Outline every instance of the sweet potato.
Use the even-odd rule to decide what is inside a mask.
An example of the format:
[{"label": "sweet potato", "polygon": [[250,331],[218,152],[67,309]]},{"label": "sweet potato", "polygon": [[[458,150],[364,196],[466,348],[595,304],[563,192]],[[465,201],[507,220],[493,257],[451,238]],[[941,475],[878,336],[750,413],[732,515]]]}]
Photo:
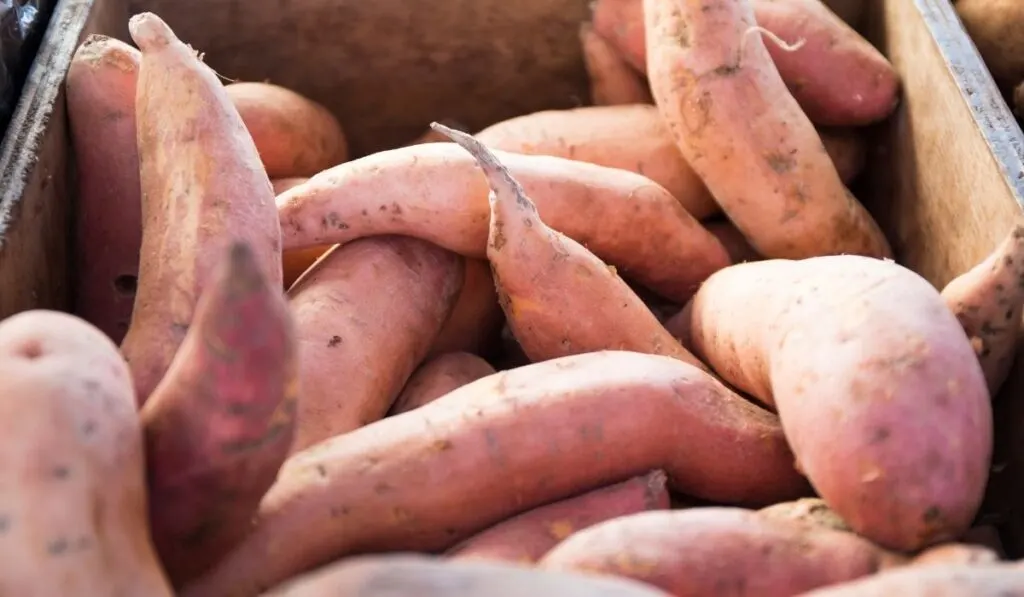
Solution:
[{"label": "sweet potato", "polygon": [[928,565],[986,564],[994,563],[1000,561],[999,555],[993,550],[987,547],[963,543],[945,543],[926,549],[911,560],[909,564],[913,566]]},{"label": "sweet potato", "polygon": [[9,317],[0,324],[0,415],[5,425],[0,445],[0,594],[21,597],[88,595],[171,597],[171,591],[155,554],[147,524],[142,439],[130,374],[115,345],[99,330],[72,315],[49,311],[28,311]]},{"label": "sweet potato", "polygon": [[299,403],[299,418],[293,450],[297,451],[327,438],[353,430],[384,417],[412,373],[422,361],[452,309],[463,278],[462,258],[418,238],[383,236],[363,239],[333,249],[289,291],[291,309],[296,321],[301,350],[300,376],[303,390]]},{"label": "sweet potato", "polygon": [[855,129],[827,128],[817,128],[819,135],[825,148],[842,181],[847,184],[855,180],[864,169],[866,162],[866,142],[863,133]]},{"label": "sweet potato", "polygon": [[892,251],[877,224],[842,183],[813,126],[784,87],[759,35],[749,35],[757,28],[748,0],[723,0],[715,11],[705,11],[701,0],[644,0],[647,31],[649,77],[658,108],[687,161],[704,181],[721,208],[759,253],[770,258],[802,258],[830,254],[852,254],[886,258]]},{"label": "sweet potato", "polygon": [[447,555],[455,559],[482,559],[532,564],[539,560],[556,545],[574,533],[603,521],[643,511],[669,509],[670,500],[666,485],[666,477],[663,471],[654,471],[649,474],[533,509],[496,525],[464,541],[448,551]]},{"label": "sweet potato", "polygon": [[566,573],[548,572],[489,562],[453,562],[421,555],[395,554],[380,556],[365,556],[347,559],[301,576],[267,593],[265,597],[396,597],[401,596],[432,597],[669,597],[654,588],[623,579],[610,579]]},{"label": "sweet potato", "polygon": [[390,416],[418,408],[456,389],[479,379],[495,373],[494,368],[479,356],[464,352],[453,352],[437,356],[423,363],[410,377],[389,411]]},{"label": "sweet potato", "polygon": [[135,100],[140,58],[139,51],[121,41],[93,34],[75,51],[66,79],[68,117],[72,144],[77,165],[77,217],[75,221],[75,313],[95,325],[116,343],[121,341],[129,326],[136,290],[142,232],[138,153],[136,145]]},{"label": "sweet potato", "polygon": [[[790,46],[769,42],[766,49],[781,78],[803,112],[816,124],[826,126],[859,126],[882,120],[892,112],[899,100],[900,82],[894,69],[881,53],[818,0],[752,0],[749,4],[758,25]],[[597,0],[593,6],[593,20],[595,31],[607,39],[635,67],[645,72],[650,68],[644,20],[643,0]],[[726,65],[738,57],[736,42],[704,41],[693,44],[699,51],[722,52],[725,59],[709,65],[711,69]],[[760,37],[749,31],[742,62],[761,61],[752,54],[764,52],[754,42]],[[735,35],[730,26],[715,37]],[[711,25],[714,30],[721,26],[716,23]],[[694,39],[704,37],[693,32]]]},{"label": "sweet potato", "polygon": [[477,160],[492,189],[489,198],[491,213],[487,254],[495,280],[499,302],[511,330],[528,357],[534,362],[569,355],[608,349],[625,350],[670,356],[706,370],[706,366],[686,350],[665,330],[644,303],[614,271],[580,244],[547,226],[538,214],[535,204],[496,156],[472,136],[435,124]]},{"label": "sweet potato", "polygon": [[743,235],[731,222],[724,218],[719,218],[701,223],[711,234],[715,236],[726,249],[732,263],[738,263],[761,260],[761,256],[756,252]]},{"label": "sweet potato", "polygon": [[260,501],[287,456],[293,437],[298,387],[298,369],[295,332],[281,288],[267,284],[248,247],[240,243],[232,246],[214,278],[201,296],[192,325],[168,371],[142,409],[150,499],[149,515],[154,541],[171,581],[176,587],[206,569],[244,536]]},{"label": "sweet potato", "polygon": [[[346,241],[375,234],[402,234],[422,238],[468,257],[483,259],[486,255],[489,215],[487,181],[470,155],[453,143],[429,143],[381,152],[333,168],[282,194],[278,201],[285,250]],[[531,195],[548,225],[589,248],[595,255],[615,266],[625,276],[680,302],[688,299],[699,282],[728,262],[724,251],[666,190],[642,175],[573,160],[498,152],[498,156]]]},{"label": "sweet potato", "polygon": [[608,42],[594,32],[591,23],[582,23],[579,32],[585,67],[589,79],[591,100],[594,105],[601,106],[633,104],[641,103],[650,104],[652,100],[645,78],[628,64]]},{"label": "sweet potato", "polygon": [[797,522],[819,528],[824,528],[839,531],[851,531],[848,525],[819,498],[801,498],[801,499],[789,502],[784,502],[767,507],[757,511],[760,516],[767,519]]},{"label": "sweet potato", "polygon": [[275,210],[273,191],[252,140],[214,72],[198,60],[194,51],[179,40],[161,19],[149,12],[131,18],[128,28],[142,55],[136,102],[137,133],[142,199],[143,230],[138,287],[131,323],[120,349],[130,365],[139,401],[143,403],[165,373],[190,324],[199,295],[231,242],[238,240],[248,242],[268,283],[281,286],[280,228]]},{"label": "sweet potato", "polygon": [[941,295],[964,329],[981,364],[990,393],[994,396],[1006,379],[1013,363],[1024,305],[1024,224],[1018,223],[986,259],[968,271],[955,278],[942,289]]},{"label": "sweet potato", "polygon": [[[330,249],[332,245],[323,245],[283,252],[282,257],[283,288],[287,289],[321,257]],[[284,192],[307,181],[307,177],[291,177],[271,180],[272,185],[275,195],[279,195]]]},{"label": "sweet potato", "polygon": [[[992,449],[992,409],[982,370],[963,331],[935,288],[914,272],[888,261],[852,256],[832,256],[797,261],[775,260],[740,264],[723,270],[706,281],[690,305],[689,345],[728,383],[777,409],[799,464],[821,496],[853,530],[886,547],[908,552],[958,537],[968,529],[984,495]],[[757,288],[756,308],[751,310],[751,288]]]},{"label": "sweet potato", "polygon": [[957,13],[997,84],[1006,91],[1024,80],[1024,33],[1021,28],[1024,18],[1024,4],[1016,0],[957,0],[955,7]]},{"label": "sweet potato", "polygon": [[989,564],[985,565],[961,564],[963,565],[910,567],[886,572],[875,576],[803,593],[801,597],[1024,597],[1024,568],[1006,564]]},{"label": "sweet potato", "polygon": [[400,550],[433,551],[446,549],[476,532],[529,509],[658,468],[666,471],[670,486],[688,495],[724,502],[765,504],[805,495],[806,481],[797,472],[777,418],[734,394],[709,375],[678,360],[655,355],[610,351],[556,359],[485,377],[413,411],[385,419],[323,443],[291,458],[266,496],[249,537],[206,576],[184,590],[182,597],[247,597],[302,571],[348,554]]},{"label": "sweet potato", "polygon": [[225,85],[225,91],[239,113],[256,146],[267,173],[271,178],[307,177],[348,160],[347,143],[341,126],[335,117],[323,106],[295,92],[280,86],[259,82],[238,82]]},{"label": "sweet potato", "polygon": [[504,316],[498,301],[494,282],[488,262],[478,259],[465,259],[464,280],[451,314],[442,327],[427,356],[433,356],[453,352],[469,352],[482,355],[497,340],[504,320]]},{"label": "sweet potato", "polygon": [[771,520],[751,511],[737,508],[707,507],[675,511],[654,511],[623,516],[577,532],[551,550],[538,564],[542,569],[612,575],[638,580],[678,597],[774,597],[786,597],[815,588],[859,578],[877,572],[890,558],[888,553],[855,534],[807,526],[793,521]]}]

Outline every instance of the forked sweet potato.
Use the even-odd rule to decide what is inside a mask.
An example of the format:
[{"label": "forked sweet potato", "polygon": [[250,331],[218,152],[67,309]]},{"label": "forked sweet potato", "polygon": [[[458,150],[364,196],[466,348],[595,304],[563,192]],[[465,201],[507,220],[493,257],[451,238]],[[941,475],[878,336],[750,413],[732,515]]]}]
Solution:
[{"label": "forked sweet potato", "polygon": [[303,393],[299,401],[299,418],[293,450],[297,451],[335,435],[348,432],[383,418],[416,367],[421,363],[454,305],[463,277],[463,260],[453,253],[419,239],[396,236],[368,237],[333,249],[289,291],[291,309],[296,321],[302,356],[300,368]]},{"label": "forked sweet potato", "polygon": [[455,562],[421,555],[395,554],[379,556],[365,556],[347,559],[301,576],[267,593],[266,597],[498,597],[670,597],[652,587],[623,579],[599,578],[577,574],[549,572],[490,562]]},{"label": "forked sweet potato", "polygon": [[[330,249],[332,245],[322,245],[306,248],[282,252],[282,259],[283,288],[287,289],[321,257]],[[306,177],[292,177],[271,180],[272,185],[275,195],[279,195],[284,192],[307,181]]]},{"label": "forked sweet potato", "polygon": [[138,50],[119,40],[92,34],[75,52],[66,79],[68,118],[75,159],[77,163],[77,213],[74,243],[75,267],[74,312],[95,325],[117,343],[121,341],[129,326],[136,291],[142,233],[138,153],[136,143],[135,100],[140,58]]},{"label": "forked sweet potato", "polygon": [[498,338],[504,320],[504,316],[498,301],[494,282],[488,262],[484,260],[466,258],[462,286],[451,314],[442,327],[429,352],[428,357],[453,352],[469,352],[483,355]]},{"label": "forked sweet potato", "polygon": [[5,426],[0,442],[0,594],[21,597],[88,595],[171,597],[171,590],[154,551],[147,523],[142,438],[130,374],[115,345],[97,329],[72,315],[49,311],[28,311],[9,317],[0,324],[0,414]]},{"label": "forked sweet potato", "polygon": [[245,534],[261,498],[273,482],[290,449],[294,433],[298,380],[297,344],[288,306],[279,287],[267,283],[247,245],[235,244],[225,253],[217,274],[201,295],[193,323],[168,371],[142,409],[150,499],[149,508],[154,541],[174,586],[180,585],[213,564]]},{"label": "forked sweet potato", "polygon": [[669,356],[703,369],[707,368],[670,335],[644,303],[614,271],[580,244],[546,225],[539,215],[536,206],[523,188],[493,153],[473,137],[435,123],[433,127],[443,131],[476,159],[491,188],[489,199],[491,207],[490,230],[487,251],[501,307],[511,330],[528,357],[535,362],[569,355],[602,350],[624,350]]},{"label": "forked sweet potato", "polygon": [[585,68],[589,79],[591,100],[594,105],[599,106],[634,104],[651,104],[652,99],[645,77],[626,62],[606,40],[594,32],[591,23],[582,23],[579,32]]},{"label": "forked sweet potato", "polygon": [[431,551],[447,549],[462,539],[523,511],[658,468],[666,471],[670,486],[687,495],[723,502],[762,505],[805,495],[807,481],[798,474],[777,418],[734,394],[708,374],[675,359],[655,355],[610,351],[555,359],[488,376],[421,407],[331,439],[290,458],[264,500],[249,537],[210,572],[181,593],[182,597],[249,597],[297,573],[349,554],[402,550]]},{"label": "forked sweet potato", "polygon": [[772,505],[757,511],[760,516],[767,519],[796,522],[819,528],[824,528],[839,531],[851,531],[848,525],[820,498],[801,498],[801,499]]},{"label": "forked sweet potato", "polygon": [[149,12],[131,18],[128,28],[142,55],[136,102],[137,131],[142,195],[143,232],[138,287],[131,324],[120,348],[129,363],[140,403],[145,401],[165,373],[190,324],[198,297],[230,244],[235,240],[248,242],[268,283],[281,286],[281,238],[273,191],[252,140],[215,73],[198,59],[195,52],[179,40],[163,20]]},{"label": "forked sweet potato", "polygon": [[982,366],[990,393],[994,396],[1004,383],[1013,363],[1024,305],[1024,224],[1017,224],[1007,236],[985,260],[953,280],[941,290],[942,297],[962,325]]},{"label": "forked sweet potato", "polygon": [[722,0],[709,12],[701,0],[644,0],[648,50],[648,71],[655,101],[682,154],[708,187],[721,208],[759,253],[770,258],[802,258],[831,254],[851,254],[888,258],[892,251],[875,220],[844,186],[814,127],[785,88],[759,35],[749,0]]},{"label": "forked sweet potato", "polygon": [[463,352],[453,352],[439,355],[423,363],[409,378],[398,397],[391,406],[389,414],[394,415],[418,408],[452,391],[479,379],[496,373],[493,367],[482,358],[474,354]]},{"label": "forked sweet potato", "polygon": [[574,533],[604,521],[634,513],[651,510],[664,510],[670,508],[670,500],[666,485],[666,477],[664,471],[654,471],[645,475],[536,508],[500,523],[464,541],[447,552],[447,556],[457,559],[481,559],[532,564],[539,560],[556,545]]},{"label": "forked sweet potato", "polygon": [[946,566],[914,566],[886,572],[873,576],[804,593],[800,597],[1024,597],[1024,567],[1005,564],[962,564]]},{"label": "forked sweet potato", "polygon": [[226,85],[225,90],[240,115],[256,146],[267,173],[272,178],[307,177],[348,160],[348,147],[342,128],[336,118],[323,106],[293,91],[280,86],[261,82],[238,82]]},{"label": "forked sweet potato", "polygon": [[874,574],[885,565],[890,555],[867,540],[851,533],[811,527],[793,521],[769,520],[752,511],[737,508],[705,507],[674,511],[654,511],[623,516],[577,532],[551,550],[539,563],[542,569],[612,575],[634,579],[659,588],[676,597],[788,597],[801,592]]},{"label": "forked sweet potato", "polygon": [[[886,547],[909,552],[958,537],[968,529],[980,505],[988,477],[992,448],[992,409],[982,370],[962,329],[934,287],[917,274],[890,261],[853,256],[830,256],[796,261],[776,260],[740,264],[721,271],[705,282],[690,305],[689,345],[728,383],[777,409],[799,464],[821,496],[854,531]],[[757,288],[756,305],[752,305],[751,288]]]},{"label": "forked sweet potato", "polygon": [[[285,250],[346,241],[377,234],[402,234],[422,238],[468,257],[485,259],[489,223],[488,182],[470,155],[453,143],[428,143],[378,153],[329,169],[277,198]],[[718,244],[664,188],[642,175],[574,160],[545,156],[532,156],[496,152],[535,202],[548,225],[589,248],[595,255],[619,269],[620,273],[670,298],[685,301],[704,278],[727,264],[727,257]]]}]

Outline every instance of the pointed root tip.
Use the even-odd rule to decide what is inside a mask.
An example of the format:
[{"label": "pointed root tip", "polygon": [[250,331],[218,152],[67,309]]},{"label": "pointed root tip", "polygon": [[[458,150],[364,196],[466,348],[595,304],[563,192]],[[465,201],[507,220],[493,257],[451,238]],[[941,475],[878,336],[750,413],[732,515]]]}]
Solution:
[{"label": "pointed root tip", "polygon": [[147,12],[133,15],[129,21],[129,32],[134,42],[143,52],[158,49],[177,41],[177,37],[167,23],[157,15]]}]

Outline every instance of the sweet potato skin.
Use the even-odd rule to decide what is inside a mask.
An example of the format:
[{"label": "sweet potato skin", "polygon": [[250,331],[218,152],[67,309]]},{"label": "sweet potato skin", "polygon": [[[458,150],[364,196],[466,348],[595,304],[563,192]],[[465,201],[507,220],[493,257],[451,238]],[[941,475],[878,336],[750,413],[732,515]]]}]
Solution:
[{"label": "sweet potato skin", "polygon": [[666,510],[671,506],[666,484],[666,477],[663,471],[654,471],[648,474],[533,509],[496,525],[464,541],[446,552],[452,559],[480,559],[534,564],[560,542],[574,533],[606,520],[647,510]]},{"label": "sweet potato skin", "polygon": [[239,113],[256,146],[267,173],[270,178],[307,177],[348,160],[347,143],[341,126],[335,117],[323,106],[295,92],[280,86],[261,82],[238,82],[226,85],[224,89]]},{"label": "sweet potato skin", "polygon": [[139,51],[125,43],[105,36],[91,35],[77,50],[71,62],[66,80],[68,120],[77,168],[77,217],[75,221],[75,313],[98,327],[117,344],[122,340],[130,323],[137,282],[142,231],[141,216],[141,195],[135,121],[135,99],[140,59]]},{"label": "sweet potato skin", "polygon": [[1024,567],[1002,564],[983,565],[931,566],[911,567],[892,571],[866,578],[805,593],[800,597],[889,597],[895,595],[926,595],[930,597],[1024,597]]},{"label": "sweet potato skin", "polygon": [[6,426],[0,441],[0,504],[3,531],[0,543],[0,594],[33,597],[57,595],[145,595],[170,597],[172,593],[155,554],[147,525],[142,439],[130,374],[115,345],[98,329],[71,315],[42,310],[18,313],[0,322],[0,413]]},{"label": "sweet potato skin", "polygon": [[420,407],[452,391],[479,379],[496,373],[495,369],[481,357],[465,352],[455,352],[442,354],[426,361],[410,376],[401,392],[390,408],[389,415],[397,415]]},{"label": "sweet potato skin", "polygon": [[801,498],[801,499],[789,502],[784,502],[763,508],[757,512],[761,517],[772,520],[796,522],[819,528],[851,532],[851,530],[844,520],[829,508],[825,501],[818,498]]},{"label": "sweet potato skin", "polygon": [[464,266],[464,280],[451,314],[438,334],[427,356],[436,356],[453,352],[469,352],[475,354],[486,354],[490,348],[498,339],[504,319],[504,315],[499,304],[494,282],[488,262],[484,260],[466,258]]},{"label": "sweet potato skin", "polygon": [[[727,390],[712,377],[685,363],[661,356],[609,351],[556,359],[485,377],[415,410],[374,423],[293,456],[266,497],[250,536],[211,572],[182,592],[183,597],[236,597],[252,595],[300,571],[349,554],[394,550],[441,551],[474,533],[525,510],[657,468],[665,470],[671,487],[689,495],[725,502],[763,504],[799,497],[807,491],[806,481],[796,471],[777,418]],[[628,405],[630,416],[609,416]],[[466,496],[474,496],[472,508],[465,507]]]},{"label": "sweet potato skin", "polygon": [[649,104],[653,102],[645,79],[642,74],[631,67],[606,40],[593,31],[593,26],[589,23],[582,23],[579,32],[585,67],[590,83],[591,102],[597,106],[636,104]]},{"label": "sweet potato skin", "polygon": [[[992,452],[992,411],[982,371],[968,341],[938,292],[920,276],[894,263],[856,256],[832,256],[797,261],[777,260],[746,263],[727,268],[707,280],[690,304],[689,346],[729,384],[777,408],[800,467],[829,506],[857,532],[892,550],[912,551],[958,537],[968,529],[983,497]],[[759,288],[757,311],[750,311],[750,288]]]},{"label": "sweet potato skin", "polygon": [[346,433],[384,417],[406,382],[426,354],[452,309],[463,278],[463,261],[456,255],[420,239],[395,236],[381,236],[362,239],[333,249],[289,291],[291,311],[295,319],[301,354],[300,377],[304,390],[298,405],[298,424],[293,450],[297,451],[335,435]]}]

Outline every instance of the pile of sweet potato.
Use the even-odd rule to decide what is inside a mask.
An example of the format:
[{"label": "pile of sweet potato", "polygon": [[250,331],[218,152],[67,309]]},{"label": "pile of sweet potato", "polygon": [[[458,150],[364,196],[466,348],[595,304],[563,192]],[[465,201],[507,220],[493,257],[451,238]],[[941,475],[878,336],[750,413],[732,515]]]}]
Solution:
[{"label": "pile of sweet potato", "polygon": [[[157,16],[146,12],[130,19],[131,44],[95,35],[80,46],[67,77],[68,109],[78,173],[77,316],[36,310],[0,321],[0,406],[9,425],[0,476],[0,595],[291,596],[556,596],[1023,595],[1024,566],[1005,559],[992,528],[975,524],[992,464],[992,397],[1008,375],[1024,304],[1024,225],[1016,224],[990,257],[940,290],[891,259],[890,243],[848,186],[863,166],[863,126],[886,119],[899,103],[899,78],[883,57],[819,0],[597,0],[579,35],[596,105],[520,116],[475,132],[437,123],[403,147],[350,160],[341,118],[301,95],[268,83],[225,82]],[[852,20],[858,2],[834,2]]]}]

